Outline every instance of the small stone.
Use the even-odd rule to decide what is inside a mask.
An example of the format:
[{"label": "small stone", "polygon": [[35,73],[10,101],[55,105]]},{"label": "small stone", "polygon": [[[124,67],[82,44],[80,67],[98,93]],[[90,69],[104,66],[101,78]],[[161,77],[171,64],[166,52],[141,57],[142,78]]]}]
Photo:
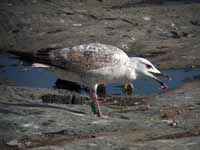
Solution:
[{"label": "small stone", "polygon": [[142,18],[145,20],[146,21],[151,21],[151,17],[146,16]]},{"label": "small stone", "polygon": [[174,120],[170,119],[168,120],[163,120],[161,121],[165,122],[170,126],[176,127],[177,126],[177,122]]},{"label": "small stone", "polygon": [[177,126],[177,122],[174,121],[170,124],[168,124],[174,127]]},{"label": "small stone", "polygon": [[12,146],[17,146],[19,143],[17,139],[14,139],[10,141],[7,143],[7,145]]},{"label": "small stone", "polygon": [[81,24],[73,24],[74,27],[81,27],[83,25]]},{"label": "small stone", "polygon": [[32,3],[35,3],[33,4],[37,3],[37,0],[33,0]]},{"label": "small stone", "polygon": [[171,23],[171,27],[174,28],[175,28],[175,24],[173,23]]},{"label": "small stone", "polygon": [[198,26],[200,25],[200,21],[198,20],[192,20],[189,22],[193,25]]},{"label": "small stone", "polygon": [[134,43],[136,40],[136,38],[135,37],[131,37],[131,39]]},{"label": "small stone", "polygon": [[180,38],[180,34],[179,36],[178,32],[174,31],[170,31],[171,37],[174,38]]},{"label": "small stone", "polygon": [[30,146],[31,144],[30,140],[29,142],[28,140],[25,144],[27,145],[25,146]]},{"label": "small stone", "polygon": [[23,124],[20,126],[27,128],[28,127],[32,127],[34,125],[30,123],[25,123],[27,124]]},{"label": "small stone", "polygon": [[13,6],[13,4],[11,3],[6,4],[9,6]]},{"label": "small stone", "polygon": [[65,23],[65,20],[64,19],[60,19],[60,23]]},{"label": "small stone", "polygon": [[98,145],[94,143],[88,143],[88,145],[93,147]]},{"label": "small stone", "polygon": [[136,105],[141,104],[138,102],[133,103]]},{"label": "small stone", "polygon": [[168,120],[162,120],[162,121],[167,123],[170,124],[174,121],[170,119]]}]

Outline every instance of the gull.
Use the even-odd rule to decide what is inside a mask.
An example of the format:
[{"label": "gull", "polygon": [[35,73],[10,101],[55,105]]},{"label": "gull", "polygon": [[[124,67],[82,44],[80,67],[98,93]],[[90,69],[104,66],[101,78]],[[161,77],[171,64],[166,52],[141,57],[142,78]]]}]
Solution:
[{"label": "gull", "polygon": [[89,95],[95,105],[96,109],[96,115],[100,117],[104,117],[101,110],[98,100],[97,93],[97,87],[101,84],[105,85],[111,83],[116,83],[127,84],[134,80],[144,77],[149,77],[155,80],[160,84],[162,89],[168,89],[167,85],[158,78],[161,77],[168,77],[167,75],[160,72],[151,62],[144,58],[138,57],[130,57],[122,50],[114,46],[98,43],[92,43],[88,44],[84,44],[76,46],[65,48],[51,48],[41,49],[33,53],[27,52],[22,52],[13,50],[9,50],[9,52],[17,55],[27,57],[25,58],[30,59],[34,62],[39,63],[38,66],[49,67],[54,67],[56,71],[59,78],[70,81],[75,82],[79,84],[89,88]]}]

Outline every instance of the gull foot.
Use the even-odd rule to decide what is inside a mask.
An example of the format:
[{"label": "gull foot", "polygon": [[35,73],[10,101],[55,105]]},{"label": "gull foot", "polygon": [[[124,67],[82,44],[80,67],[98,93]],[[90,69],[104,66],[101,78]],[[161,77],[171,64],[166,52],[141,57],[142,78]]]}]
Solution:
[{"label": "gull foot", "polygon": [[134,87],[132,83],[127,83],[129,84],[125,84],[123,88],[123,92],[127,95],[132,95],[134,90]]},{"label": "gull foot", "polygon": [[109,117],[109,116],[101,114],[95,114],[95,116],[103,119],[108,119]]},{"label": "gull foot", "polygon": [[110,116],[103,115],[99,116],[103,119],[108,119],[109,117]]}]

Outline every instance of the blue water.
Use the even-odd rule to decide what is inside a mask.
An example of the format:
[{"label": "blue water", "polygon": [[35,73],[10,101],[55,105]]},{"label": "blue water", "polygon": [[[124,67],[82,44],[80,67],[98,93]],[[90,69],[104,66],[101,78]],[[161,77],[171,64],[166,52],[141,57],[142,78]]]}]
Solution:
[{"label": "blue water", "polygon": [[10,57],[10,55],[0,55],[0,65],[6,66],[1,68],[0,69],[0,76],[1,78],[10,80],[15,82],[17,86],[39,87],[44,88],[48,87],[48,88],[53,86],[55,81],[58,78],[53,74],[51,73],[47,70],[40,68],[34,68],[34,70],[31,66],[31,64],[27,63],[15,58],[16,57]]},{"label": "blue water", "polygon": [[196,4],[200,3],[200,0],[177,0],[179,1],[175,0],[165,0],[167,1],[163,1],[161,4],[162,6],[167,7],[180,5],[191,4],[195,4],[196,2]]},{"label": "blue water", "polygon": [[[192,80],[195,76],[199,76],[200,74],[200,67],[196,67],[198,68],[192,68],[176,69],[160,70],[163,72],[167,74],[171,77],[171,80],[161,80],[163,81],[168,85],[169,89],[169,90],[182,85],[182,84],[188,80]],[[136,80],[133,82],[134,86],[134,95],[146,95],[155,93],[166,92],[161,89],[159,84],[156,81],[149,78],[145,78],[147,79]],[[116,94],[119,95],[123,95],[121,88],[117,84],[115,85],[108,85],[107,89],[108,93]]]},{"label": "blue water", "polygon": [[[55,86],[55,82],[57,78],[55,74],[44,68],[32,68],[30,63],[20,61],[19,59],[10,55],[0,55],[0,78],[10,80],[15,82],[17,86],[21,86],[47,88],[51,88]],[[169,87],[169,89],[172,89],[176,87],[180,86],[187,80],[192,79],[196,76],[200,76],[200,66],[195,68],[171,69],[167,70],[160,70],[168,75],[173,79],[169,80],[163,80]],[[152,79],[146,78],[147,79],[142,79],[134,81],[134,95],[146,95],[155,93],[164,92],[160,89],[160,85]],[[118,84],[112,84],[106,86],[106,93],[109,95],[124,95],[122,88],[122,86]]]}]

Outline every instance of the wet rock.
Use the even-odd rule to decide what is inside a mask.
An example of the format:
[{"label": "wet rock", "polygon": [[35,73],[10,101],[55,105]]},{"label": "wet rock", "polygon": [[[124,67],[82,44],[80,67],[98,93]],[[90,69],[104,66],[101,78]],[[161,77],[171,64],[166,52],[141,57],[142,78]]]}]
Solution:
[{"label": "wet rock", "polygon": [[177,31],[169,31],[171,32],[161,33],[160,34],[160,35],[165,37],[177,39],[184,37],[188,37],[189,38],[195,36],[191,34],[193,33],[189,33],[184,31],[183,32]]},{"label": "wet rock", "polygon": [[[0,87],[0,143],[1,149],[31,149],[35,150],[48,149],[139,149],[164,149],[198,149],[200,145],[199,141],[200,125],[199,112],[200,82],[198,76],[194,81],[190,81],[181,87],[168,92],[147,97],[111,97],[100,99],[103,111],[110,118],[106,119],[98,118],[92,113],[88,98],[83,97],[66,90],[18,87],[10,86],[2,79]],[[199,23],[198,18],[194,20],[194,14],[198,17],[200,4],[177,5],[174,7],[161,7],[158,5],[144,5],[144,1],[132,1],[128,0],[118,1],[114,0],[104,1],[96,1],[92,0],[82,1],[53,1],[49,0],[43,1],[33,1],[29,2],[18,0],[11,3],[6,1],[1,1],[0,22],[0,48],[10,48],[21,49],[29,51],[56,45],[60,47],[68,47],[84,43],[97,42],[114,45],[123,48],[132,53],[147,57],[156,64],[163,68],[187,66],[199,66]],[[150,17],[145,19],[146,16]]]},{"label": "wet rock", "polygon": [[80,94],[70,93],[72,94],[64,95],[51,95],[53,94],[42,95],[41,98],[44,104],[45,103],[50,103],[65,104],[86,104],[90,103],[89,98],[78,95]]},{"label": "wet rock", "polygon": [[[90,0],[84,1],[69,1],[63,0],[54,2],[50,1],[32,1],[28,4],[24,1],[17,0],[16,2],[12,2],[12,6],[6,5],[11,2],[1,1],[0,22],[3,22],[0,26],[0,48],[12,48],[22,50],[33,51],[53,45],[58,45],[61,47],[69,47],[80,44],[94,42],[99,42],[114,45],[127,51],[135,54],[137,53],[144,54],[150,51],[157,51],[165,44],[164,49],[168,54],[154,58],[153,56],[149,59],[163,68],[168,68],[178,64],[180,66],[199,65],[198,52],[199,37],[198,18],[200,4],[197,3],[184,5],[184,3],[175,7],[162,5],[162,8],[158,4],[162,4],[162,1],[157,2],[151,1],[129,0],[121,1],[115,1],[111,0],[107,1],[94,1]],[[182,56],[183,53],[189,55],[195,55],[194,59],[188,59]],[[180,57],[178,62],[174,57]],[[188,15],[182,15],[183,11]],[[170,53],[172,49],[174,53]]]},{"label": "wet rock", "polygon": [[80,92],[81,88],[81,86],[79,84],[72,82],[64,80],[58,79],[57,79],[55,83],[55,88],[62,89],[66,89],[70,91]]},{"label": "wet rock", "polygon": [[190,22],[191,24],[196,26],[200,26],[200,21],[198,20],[191,20]]},{"label": "wet rock", "polygon": [[[20,148],[27,148],[35,150],[56,148],[60,147],[67,149],[88,149],[90,146],[98,148],[102,148],[102,143],[104,143],[104,149],[116,149],[116,146],[119,147],[128,149],[133,148],[146,148],[150,144],[154,148],[164,149],[169,145],[165,143],[173,142],[176,147],[180,147],[180,149],[189,144],[191,140],[196,143],[194,146],[199,145],[199,117],[198,105],[199,99],[199,87],[200,82],[198,78],[193,81],[191,81],[173,91],[168,92],[158,95],[153,95],[149,97],[110,97],[100,100],[104,112],[111,117],[108,119],[102,119],[94,116],[89,105],[69,104],[63,104],[59,103],[59,100],[70,99],[64,91],[43,89],[37,90],[29,88],[5,87],[0,88],[1,93],[0,104],[0,132],[1,142],[5,148],[8,144],[11,149],[11,145]],[[58,99],[58,104],[56,101],[50,104],[42,103],[40,97],[45,95],[47,98]],[[3,88],[9,90],[10,92],[2,92]],[[141,109],[147,105],[148,109]],[[7,94],[13,91],[11,95]]]},{"label": "wet rock", "polygon": [[142,18],[146,21],[151,21],[151,18],[147,16]]},{"label": "wet rock", "polygon": [[176,38],[180,38],[180,37],[176,31],[170,31],[171,35],[171,37]]}]

